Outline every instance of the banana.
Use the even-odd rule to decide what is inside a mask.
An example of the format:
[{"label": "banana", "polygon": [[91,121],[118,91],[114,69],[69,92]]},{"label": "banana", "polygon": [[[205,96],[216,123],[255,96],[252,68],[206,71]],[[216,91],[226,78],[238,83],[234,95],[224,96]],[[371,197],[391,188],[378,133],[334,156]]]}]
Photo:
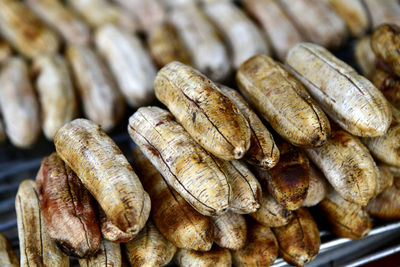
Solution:
[{"label": "banana", "polygon": [[176,254],[174,260],[175,264],[179,267],[194,267],[198,266],[209,267],[228,267],[232,266],[232,262],[231,255],[229,250],[225,248],[221,248],[215,245],[214,244],[212,250],[205,252],[185,250],[186,249],[179,249]]},{"label": "banana", "polygon": [[4,235],[0,233],[0,265],[3,266],[12,267],[16,267],[20,266],[19,261],[13,250],[11,243],[8,240]]},{"label": "banana", "polygon": [[103,239],[100,248],[99,252],[95,255],[91,257],[84,259],[79,259],[79,263],[81,267],[122,267],[122,258],[120,244],[111,242],[107,240]]},{"label": "banana", "polygon": [[230,211],[222,215],[213,217],[214,227],[214,241],[219,247],[235,250],[242,248],[245,244],[246,240],[247,230],[245,217],[239,214],[235,214],[234,212]]}]

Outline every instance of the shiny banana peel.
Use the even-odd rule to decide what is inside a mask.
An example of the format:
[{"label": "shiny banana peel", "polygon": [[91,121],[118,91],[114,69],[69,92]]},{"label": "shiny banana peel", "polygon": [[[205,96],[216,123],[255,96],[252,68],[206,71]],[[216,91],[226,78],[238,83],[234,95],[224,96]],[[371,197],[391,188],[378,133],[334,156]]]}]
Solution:
[{"label": "shiny banana peel", "polygon": [[322,171],[326,178],[336,191],[345,199],[360,205],[365,206],[374,195],[377,186],[379,171],[374,161],[367,148],[362,144],[360,140],[341,129],[334,129],[332,133],[331,137],[323,147],[304,150],[308,156],[318,168]]},{"label": "shiny banana peel", "polygon": [[239,69],[236,75],[236,81],[241,92],[267,121],[274,129],[280,135],[291,143],[297,146],[310,147],[315,147],[323,145],[330,133],[330,125],[326,116],[311,97],[304,87],[284,66],[265,55],[258,55],[247,60]]},{"label": "shiny banana peel", "polygon": [[209,22],[206,16],[198,6],[194,4],[187,4],[183,5],[179,5],[172,9],[169,19],[176,28],[179,36],[187,48],[192,59],[193,66],[212,80],[217,82],[225,80],[230,73],[231,67],[231,63],[225,46],[219,37],[215,27]]},{"label": "shiny banana peel", "polygon": [[328,47],[333,49],[337,48],[347,40],[348,35],[346,25],[340,16],[330,7],[326,1],[312,0],[301,0],[297,1],[283,0],[278,0],[282,7],[287,13],[295,25],[305,35],[307,40],[325,47]]},{"label": "shiny banana peel", "polygon": [[391,69],[395,72],[397,76],[400,76],[400,62],[399,64],[400,58],[399,50],[400,42],[400,26],[395,24],[383,24],[375,29],[372,34],[371,39],[371,46],[378,58],[382,59],[385,63],[389,65]]},{"label": "shiny banana peel", "polygon": [[2,0],[0,3],[0,33],[16,50],[26,57],[33,58],[36,56],[46,54],[53,54],[57,53],[59,46],[59,37],[41,21],[23,2],[15,0]]},{"label": "shiny banana peel", "polygon": [[193,251],[182,249],[178,249],[174,259],[175,264],[179,267],[197,267],[195,266],[211,267],[215,266],[220,267],[227,267],[232,266],[231,254],[229,250],[225,248],[221,248],[215,245],[214,245],[212,249],[209,251],[204,252],[191,250]]},{"label": "shiny banana peel", "polygon": [[91,257],[83,259],[79,259],[79,263],[81,267],[122,267],[122,257],[120,244],[116,243],[103,239],[101,243],[99,252],[95,255]]},{"label": "shiny banana peel", "polygon": [[247,17],[245,13],[232,2],[228,1],[204,1],[203,9],[208,16],[214,23],[222,34],[224,39],[232,53],[232,64],[234,69],[238,69],[242,63],[251,57],[260,54],[270,54],[270,49],[263,34],[257,26]]},{"label": "shiny banana peel", "polygon": [[172,62],[161,69],[158,73],[154,82],[155,92],[156,96],[171,112],[193,138],[197,142],[207,151],[220,158],[227,160],[241,159],[249,148],[251,132],[247,121],[240,111],[230,99],[219,91],[217,85],[196,70],[179,62]]},{"label": "shiny banana peel", "polygon": [[0,64],[1,64],[6,61],[9,57],[11,57],[13,53],[12,49],[10,45],[7,41],[0,38]]},{"label": "shiny banana peel", "polygon": [[156,69],[147,51],[142,44],[139,38],[113,25],[106,25],[101,27],[96,31],[95,38],[96,47],[106,60],[128,104],[133,107],[143,106],[151,103],[154,99],[153,81],[156,75]]},{"label": "shiny banana peel", "polygon": [[106,135],[97,124],[85,119],[78,119],[66,124],[58,131],[54,139],[54,143],[58,154],[63,160],[77,175],[85,186],[97,201],[113,224],[123,231],[129,234],[136,235],[144,226],[150,212],[150,200],[148,194],[144,191],[140,181],[127,160],[120,150],[111,138]]},{"label": "shiny banana peel", "polygon": [[371,36],[370,35],[366,35],[359,39],[358,39],[354,47],[354,57],[357,64],[361,71],[361,74],[366,77],[369,78],[372,71],[375,69],[376,65],[377,58],[375,54],[372,49],[370,41],[371,40]]},{"label": "shiny banana peel", "polygon": [[310,169],[311,173],[306,197],[302,204],[303,207],[309,207],[317,205],[317,204],[325,198],[328,190],[328,184],[324,176],[320,170],[314,165],[310,162]]},{"label": "shiny banana peel", "polygon": [[263,192],[262,197],[260,204],[260,208],[256,212],[248,214],[259,223],[267,227],[279,227],[288,224],[292,220],[293,216],[292,211],[287,210],[281,205],[267,192]]},{"label": "shiny banana peel", "polygon": [[114,3],[104,0],[88,0],[84,1],[78,0],[66,0],[67,4],[73,8],[77,13],[79,13],[92,28],[96,28],[106,24],[114,24],[125,29],[130,32],[135,32],[138,28],[138,24],[135,16]]},{"label": "shiny banana peel", "polygon": [[66,165],[55,152],[42,160],[41,166],[36,177],[36,186],[41,210],[46,226],[48,236],[55,241],[60,249],[68,255],[73,255],[81,258],[90,256],[95,254],[99,248],[101,241],[101,234],[98,221],[95,212],[95,204],[94,200],[90,194],[73,171]]},{"label": "shiny banana peel", "polygon": [[357,74],[355,70],[345,63],[337,58],[324,48],[315,44],[307,43],[301,43],[292,48],[288,54],[286,61],[286,65],[291,72],[306,86],[310,94],[329,117],[345,130],[354,135],[364,137],[373,137],[385,135],[390,125],[392,118],[392,113],[388,102],[377,88],[365,78]]},{"label": "shiny banana peel", "polygon": [[287,53],[290,49],[292,47],[298,43],[305,41],[303,36],[296,27],[283,9],[282,9],[277,0],[244,0],[244,9],[260,24],[267,36],[270,44],[273,49],[275,54],[280,61],[284,61]]},{"label": "shiny banana peel", "polygon": [[189,54],[188,50],[179,36],[176,27],[172,25],[169,21],[164,21],[156,26],[149,34],[147,43],[148,43],[149,50],[156,64],[160,69],[169,63],[174,61],[178,61],[182,63],[187,65],[191,65],[192,60]]},{"label": "shiny banana peel", "polygon": [[19,246],[21,253],[20,262],[21,266],[37,266],[52,267],[56,266],[65,267],[70,267],[69,257],[62,253],[53,240],[51,240],[47,233],[47,229],[45,223],[40,207],[35,181],[31,180],[24,180],[20,185],[17,193],[15,206],[16,210],[18,230],[19,242]]},{"label": "shiny banana peel", "polygon": [[222,215],[213,217],[214,227],[214,241],[219,247],[235,250],[242,248],[245,245],[247,233],[247,229],[245,217],[243,215],[237,214],[231,211],[229,211]]},{"label": "shiny banana peel", "polygon": [[249,149],[243,158],[247,163],[265,169],[273,168],[279,160],[280,154],[273,137],[266,127],[262,122],[258,116],[240,94],[240,93],[235,90],[223,85],[218,85],[219,90],[232,101],[247,120],[251,131],[250,143],[250,147]]},{"label": "shiny banana peel", "polygon": [[321,242],[318,228],[314,220],[308,210],[302,207],[294,212],[294,217],[290,223],[284,226],[276,228],[272,228],[273,231],[279,244],[279,253],[287,263],[297,266],[302,266],[310,262],[317,256]]},{"label": "shiny banana peel", "polygon": [[341,237],[355,239],[353,240],[359,239],[367,235],[372,228],[372,223],[368,214],[365,208],[357,204],[344,200],[336,191],[331,188],[328,193],[325,199],[321,201],[318,205],[318,209],[330,225],[330,230],[336,235]]},{"label": "shiny banana peel", "polygon": [[370,17],[371,15],[372,29],[376,28],[380,25],[386,23],[392,24],[396,24],[400,25],[400,6],[396,0],[387,0],[383,1],[377,0],[363,0],[364,5],[366,6],[369,11]]},{"label": "shiny banana peel", "polygon": [[12,144],[21,148],[27,148],[33,145],[40,135],[40,116],[39,105],[29,77],[27,62],[23,59],[15,56],[7,60],[2,66],[0,76],[0,106],[5,125],[7,135]]},{"label": "shiny banana peel", "polygon": [[35,76],[35,84],[41,106],[42,125],[43,131],[48,140],[52,140],[57,131],[66,123],[71,121],[78,116],[78,102],[74,89],[71,75],[69,71],[67,63],[63,57],[59,55],[54,56],[40,56],[35,59],[32,68],[33,75]]},{"label": "shiny banana peel", "polygon": [[361,37],[369,30],[370,26],[370,21],[368,11],[361,0],[328,0],[329,4],[333,9],[343,20],[346,24],[349,31],[352,37]]},{"label": "shiny banana peel", "polygon": [[165,266],[172,260],[177,248],[165,238],[159,231],[153,223],[149,220],[146,225],[138,235],[132,240],[124,244],[125,249],[125,253],[132,267],[147,266]]},{"label": "shiny banana peel", "polygon": [[282,140],[278,140],[277,145],[280,152],[280,161],[273,167],[269,171],[255,168],[254,173],[264,187],[268,189],[269,193],[273,196],[275,200],[287,210],[295,210],[301,207],[307,195],[311,173],[307,156],[301,151],[295,148],[287,142]]},{"label": "shiny banana peel", "polygon": [[213,156],[215,162],[226,177],[229,184],[232,190],[232,201],[229,209],[234,212],[240,214],[246,214],[255,212],[259,209],[260,205],[259,203],[262,197],[262,191],[261,186],[257,179],[250,171],[245,164],[241,162],[236,160],[230,161],[221,160]]},{"label": "shiny banana peel", "polygon": [[151,217],[153,222],[164,237],[177,247],[190,250],[207,251],[211,249],[213,241],[213,224],[211,217],[205,216],[199,213],[193,208],[167,183],[163,177],[140,150],[137,145],[133,151],[133,164],[146,192],[150,195],[152,206]]},{"label": "shiny banana peel", "polygon": [[90,30],[88,25],[78,16],[76,12],[63,4],[61,1],[55,0],[27,0],[26,3],[30,9],[34,12],[45,22],[56,30],[63,37],[65,41],[75,44],[88,44],[90,37]]},{"label": "shiny banana peel", "polygon": [[393,184],[385,189],[377,196],[369,202],[366,208],[371,217],[381,220],[386,221],[395,221],[400,219],[400,184],[399,179],[397,176],[394,180]]},{"label": "shiny banana peel", "polygon": [[19,261],[19,260],[14,252],[11,244],[8,240],[4,235],[0,233],[0,265],[3,266],[12,267],[16,267],[20,266]]},{"label": "shiny banana peel", "polygon": [[110,72],[102,61],[97,53],[92,49],[85,46],[72,45],[67,48],[66,54],[68,61],[71,66],[77,89],[82,100],[84,113],[89,119],[101,125],[104,130],[108,131],[115,127],[122,117],[125,109],[123,98]]},{"label": "shiny banana peel", "polygon": [[129,119],[128,131],[132,139],[161,174],[172,188],[173,188],[200,213],[207,216],[213,216],[220,215],[226,212],[230,206],[232,199],[232,190],[224,174],[213,159],[174,119],[171,113],[157,107],[142,107],[137,110]]},{"label": "shiny banana peel", "polygon": [[270,266],[276,259],[278,255],[278,249],[279,251],[278,243],[275,236],[269,227],[264,226],[250,219],[247,219],[248,232],[247,233],[247,240],[245,244],[241,249],[235,250],[231,250],[233,265],[238,267],[259,266]]}]

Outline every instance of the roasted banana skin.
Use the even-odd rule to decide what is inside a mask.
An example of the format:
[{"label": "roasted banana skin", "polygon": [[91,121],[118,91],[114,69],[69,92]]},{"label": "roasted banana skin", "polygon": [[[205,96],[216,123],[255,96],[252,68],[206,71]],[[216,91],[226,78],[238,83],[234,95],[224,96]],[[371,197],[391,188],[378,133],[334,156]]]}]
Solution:
[{"label": "roasted banana skin", "polygon": [[313,162],[323,173],[329,182],[338,193],[346,200],[360,205],[365,206],[374,195],[378,183],[379,171],[374,161],[367,148],[355,137],[337,127],[332,132],[331,137],[323,147],[304,150],[308,156]]},{"label": "roasted banana skin", "polygon": [[305,41],[304,36],[299,31],[292,21],[278,3],[278,0],[244,0],[244,6],[245,10],[258,22],[265,32],[277,58],[282,62],[285,60],[287,52],[296,44]]},{"label": "roasted banana skin", "polygon": [[379,25],[387,23],[400,25],[400,8],[399,4],[397,0],[362,0],[364,4],[367,8],[371,17],[372,29],[376,29]]},{"label": "roasted banana skin", "polygon": [[385,63],[389,65],[391,69],[395,72],[397,76],[400,76],[400,56],[399,52],[400,42],[400,25],[392,24],[383,24],[375,29],[372,34],[371,39],[371,46],[378,58],[382,59]]},{"label": "roasted banana skin", "polygon": [[248,226],[247,240],[243,248],[236,250],[231,250],[233,265],[238,267],[259,266],[270,266],[276,259],[278,255],[278,249],[279,251],[278,243],[275,236],[269,227],[264,226],[251,219],[247,218],[247,228]]},{"label": "roasted banana skin", "polygon": [[354,57],[357,64],[360,70],[362,75],[368,78],[370,77],[371,72],[375,69],[377,61],[377,58],[371,47],[371,37],[370,35],[366,35],[359,39],[358,39],[354,47]]},{"label": "roasted banana skin", "polygon": [[110,72],[98,54],[91,48],[87,46],[70,45],[66,51],[66,56],[73,72],[74,80],[82,102],[85,115],[91,120],[101,125],[105,131],[109,131],[117,125],[123,116],[125,109],[124,100]]},{"label": "roasted banana skin", "polygon": [[40,208],[47,227],[47,233],[57,244],[62,249],[64,253],[82,258],[95,254],[99,248],[101,241],[101,234],[98,221],[95,212],[95,204],[92,197],[76,175],[59,157],[56,152],[42,160],[41,166],[36,177],[36,186],[40,204]]},{"label": "roasted banana skin", "polygon": [[149,193],[152,203],[151,217],[153,222],[165,238],[177,247],[190,250],[205,251],[210,250],[213,242],[213,223],[211,217],[205,216],[199,213],[193,208],[168,184],[164,178],[145,156],[137,145],[133,151],[133,163],[136,171],[142,183],[145,190]]},{"label": "roasted banana skin", "polygon": [[268,169],[274,167],[279,160],[280,153],[276,145],[273,137],[266,127],[262,122],[258,116],[252,109],[243,97],[235,90],[223,85],[218,85],[219,90],[231,100],[236,106],[247,120],[251,131],[250,147],[249,149],[243,158],[246,162],[250,164],[264,169]]},{"label": "roasted banana skin", "polygon": [[276,237],[279,244],[279,253],[287,263],[297,266],[302,266],[313,260],[318,254],[321,242],[318,228],[312,216],[306,208],[300,208],[294,212],[294,217],[290,223],[284,226],[272,229]]},{"label": "roasted banana skin", "polygon": [[359,239],[367,235],[372,228],[372,223],[368,214],[366,208],[354,203],[347,201],[340,196],[335,190],[331,188],[328,193],[325,199],[318,204],[318,209],[328,222],[333,233],[338,236],[355,240]]},{"label": "roasted banana skin", "polygon": [[232,101],[218,90],[217,85],[196,70],[179,62],[172,62],[167,65],[158,72],[154,84],[156,97],[165,105],[182,125],[185,129],[201,146],[214,155],[222,159],[228,160],[239,159],[243,157],[249,148],[251,132],[248,122]]},{"label": "roasted banana skin", "polygon": [[1,64],[7,60],[5,59],[7,59],[12,56],[13,52],[11,47],[9,43],[7,41],[0,38],[0,64]]},{"label": "roasted banana skin", "polygon": [[325,198],[328,190],[328,184],[324,176],[320,170],[314,165],[310,162],[310,169],[311,173],[309,182],[309,186],[307,191],[307,195],[305,199],[302,204],[303,207],[309,207],[317,205],[320,202]]},{"label": "roasted banana skin", "polygon": [[16,0],[0,0],[0,33],[15,49],[23,55],[29,58],[33,58],[40,55],[47,54],[56,54],[59,47],[59,37],[43,23],[23,2]]},{"label": "roasted banana skin", "polygon": [[8,59],[2,66],[0,74],[0,105],[5,125],[7,135],[12,144],[21,148],[27,148],[32,146],[36,141],[41,133],[40,122],[39,104],[30,80],[28,66],[25,60],[20,57],[15,56]]},{"label": "roasted banana skin", "polygon": [[90,30],[88,25],[72,10],[68,7],[64,5],[61,1],[55,0],[27,0],[26,3],[30,9],[40,17],[44,21],[52,27],[59,32],[66,42],[77,44],[88,44],[90,37]]},{"label": "roasted banana skin", "polygon": [[20,266],[19,261],[13,250],[11,243],[8,240],[4,235],[0,233],[0,264],[1,266],[10,267],[16,267]]},{"label": "roasted banana skin", "polygon": [[41,106],[42,118],[42,129],[47,139],[52,140],[57,131],[66,123],[71,121],[78,116],[78,108],[77,97],[74,89],[71,75],[67,63],[63,57],[59,55],[53,56],[40,56],[35,59],[32,68],[33,74],[36,78],[35,84]]},{"label": "roasted banana skin", "polygon": [[152,163],[163,176],[170,186],[173,188],[200,213],[207,216],[214,216],[224,214],[230,206],[232,199],[232,191],[226,177],[216,163],[206,151],[195,142],[183,128],[177,123],[169,112],[157,107],[143,107],[138,109],[129,119],[128,132],[133,140]]},{"label": "roasted banana skin", "polygon": [[156,75],[156,69],[147,51],[142,44],[139,38],[113,25],[106,25],[99,28],[95,35],[95,42],[97,48],[106,60],[128,104],[132,107],[138,107],[150,104],[154,99],[154,95],[153,82]]},{"label": "roasted banana skin", "polygon": [[47,229],[40,207],[35,181],[31,180],[24,180],[20,185],[17,193],[15,206],[16,210],[20,252],[20,262],[21,266],[39,266],[52,267],[56,266],[65,267],[70,267],[69,257],[62,253],[53,240],[51,240],[47,233]]},{"label": "roasted banana skin", "polygon": [[205,252],[181,249],[178,250],[174,258],[175,264],[179,267],[195,267],[199,266],[210,267],[216,266],[217,267],[227,267],[232,266],[232,261],[231,254],[229,250],[225,248],[221,248],[216,245],[209,251]]},{"label": "roasted banana skin", "polygon": [[81,267],[122,267],[122,257],[120,244],[116,243],[103,239],[102,243],[101,243],[99,252],[95,255],[91,257],[83,259],[79,259],[79,263]]},{"label": "roasted banana skin", "polygon": [[124,244],[125,249],[125,253],[132,267],[148,266],[149,267],[165,266],[172,260],[177,248],[171,243],[163,236],[152,222],[150,219],[136,238]]},{"label": "roasted banana skin", "polygon": [[317,147],[323,145],[330,133],[330,125],[326,116],[311,97],[304,87],[284,66],[265,55],[258,55],[247,60],[239,69],[236,75],[236,81],[241,92],[274,129],[277,133],[294,145],[306,147]]},{"label": "roasted banana skin", "polygon": [[307,88],[310,94],[329,117],[341,127],[353,135],[364,137],[373,137],[385,135],[390,125],[392,118],[392,113],[388,102],[377,88],[365,78],[357,74],[355,70],[342,61],[337,58],[324,48],[315,44],[307,43],[301,43],[292,48],[289,52],[286,61],[286,65],[294,74]]},{"label": "roasted banana skin", "polygon": [[220,247],[234,250],[241,249],[245,245],[247,233],[247,229],[245,217],[243,215],[237,214],[231,211],[229,211],[222,215],[213,217],[214,227],[214,242]]},{"label": "roasted banana skin", "polygon": [[113,224],[123,231],[133,236],[137,235],[144,226],[150,212],[150,198],[143,188],[138,177],[134,172],[130,164],[112,139],[101,130],[100,126],[91,121],[84,119],[76,119],[62,127],[57,133],[54,139],[54,143],[58,154],[62,159],[77,175],[85,186],[97,201]]},{"label": "roasted banana skin", "polygon": [[386,188],[377,196],[368,203],[367,208],[368,213],[374,218],[385,221],[396,221],[400,219],[400,178],[395,177],[393,181],[393,185]]}]

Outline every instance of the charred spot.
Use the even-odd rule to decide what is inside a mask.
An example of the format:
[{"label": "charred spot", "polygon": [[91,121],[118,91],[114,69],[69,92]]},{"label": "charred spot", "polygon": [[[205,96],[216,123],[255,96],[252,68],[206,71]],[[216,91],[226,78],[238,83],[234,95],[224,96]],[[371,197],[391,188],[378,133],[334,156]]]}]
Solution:
[{"label": "charred spot", "polygon": [[168,113],[165,117],[166,122],[167,121],[170,120],[174,121],[175,119],[173,115],[169,114]]},{"label": "charred spot", "polygon": [[159,122],[155,125],[156,127],[161,125],[165,123],[162,121]]},{"label": "charred spot", "polygon": [[62,242],[58,241],[57,240],[56,244],[59,249],[64,253],[69,256],[80,258],[84,258],[83,257],[82,255],[78,255],[73,249],[66,244]]},{"label": "charred spot", "polygon": [[192,114],[192,118],[193,124],[195,122],[197,114],[198,113],[194,112]]},{"label": "charred spot", "polygon": [[148,150],[149,151],[155,156],[159,156],[160,153],[159,152],[154,146],[148,145],[146,147]]}]

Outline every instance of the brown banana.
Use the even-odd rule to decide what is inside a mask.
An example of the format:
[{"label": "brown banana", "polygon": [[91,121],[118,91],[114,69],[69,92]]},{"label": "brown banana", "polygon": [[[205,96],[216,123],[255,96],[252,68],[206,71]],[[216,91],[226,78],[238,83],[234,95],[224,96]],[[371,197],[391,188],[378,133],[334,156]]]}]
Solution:
[{"label": "brown banana", "polygon": [[140,181],[127,160],[120,150],[111,138],[106,135],[97,124],[85,119],[77,119],[64,125],[57,133],[54,139],[54,143],[58,154],[63,160],[77,175],[85,186],[97,201],[113,224],[126,233],[132,235],[132,239],[142,229],[149,215],[150,209],[150,200],[148,194],[144,191]]},{"label": "brown banana", "polygon": [[392,185],[386,188],[377,196],[368,203],[367,208],[368,213],[374,218],[381,220],[388,221],[396,221],[400,219],[400,178],[396,177],[393,181]]},{"label": "brown banana", "polygon": [[157,75],[154,84],[156,97],[165,105],[182,125],[185,129],[201,146],[214,155],[225,160],[230,160],[242,158],[250,146],[250,138],[251,134],[248,123],[239,110],[230,99],[218,91],[217,85],[196,70],[179,62],[171,62],[160,70]]},{"label": "brown banana", "polygon": [[310,164],[310,169],[311,173],[309,183],[309,188],[308,188],[306,197],[302,204],[303,207],[309,207],[317,205],[317,204],[325,198],[327,193],[328,187],[328,185],[324,176],[320,170],[318,170],[316,166],[311,163]]},{"label": "brown banana", "polygon": [[231,203],[232,197],[232,192],[225,176],[216,163],[206,151],[195,142],[183,128],[175,121],[170,113],[158,107],[142,107],[137,110],[129,119],[128,131],[132,139],[140,148],[145,155],[163,176],[170,186],[174,189],[199,212],[204,215],[211,216],[221,215],[226,212]]},{"label": "brown banana", "polygon": [[372,227],[372,223],[368,214],[365,208],[357,204],[349,202],[343,199],[335,190],[331,188],[328,193],[325,199],[318,204],[318,208],[320,212],[324,217],[330,225],[330,229],[335,235],[346,238],[350,238],[355,240],[363,237],[368,234]]},{"label": "brown banana", "polygon": [[[371,81],[383,94],[386,98],[396,109],[400,109],[400,79],[396,76],[382,69],[376,68],[371,73],[369,76]],[[393,112],[393,108],[392,107],[392,114],[397,112]],[[393,121],[396,121],[395,117]]]},{"label": "brown banana", "polygon": [[36,88],[38,93],[41,106],[42,118],[42,126],[45,136],[51,141],[59,128],[60,128],[66,123],[76,118],[78,114],[78,105],[72,81],[72,78],[65,60],[62,56],[57,55],[55,56],[40,56],[35,58],[32,69],[35,77],[36,77]]},{"label": "brown banana", "polygon": [[262,196],[262,191],[261,186],[256,178],[250,171],[245,164],[241,162],[236,160],[230,161],[221,160],[217,158],[212,156],[215,162],[226,177],[229,184],[232,190],[232,201],[229,209],[234,212],[240,214],[246,214],[254,212],[258,210],[260,206],[259,202]]},{"label": "brown banana", "polygon": [[51,240],[47,233],[47,229],[40,207],[39,202],[35,181],[31,180],[24,180],[20,185],[17,193],[15,206],[16,210],[18,230],[20,254],[20,260],[21,266],[33,266],[52,267],[56,266],[65,267],[69,267],[70,265],[68,256],[62,253],[53,240]]},{"label": "brown banana", "polygon": [[298,43],[305,41],[303,36],[283,9],[282,9],[277,0],[244,0],[244,6],[245,10],[258,22],[265,32],[278,59],[283,62],[289,49]]},{"label": "brown banana", "polygon": [[99,219],[101,231],[103,238],[115,243],[127,242],[131,240],[135,235],[128,233],[125,232],[120,229],[115,225],[112,222],[105,214],[101,207],[97,207],[97,214]]},{"label": "brown banana", "polygon": [[178,61],[182,63],[187,65],[191,65],[191,58],[187,49],[178,35],[176,27],[172,25],[169,21],[165,21],[157,26],[150,32],[147,40],[148,44],[149,50],[155,62],[159,68],[161,68],[169,63],[174,61]]},{"label": "brown banana", "polygon": [[70,45],[66,51],[66,55],[72,68],[77,88],[83,104],[83,109],[86,117],[101,125],[105,131],[109,131],[118,124],[124,113],[124,104],[122,96],[117,87],[110,72],[102,61],[97,53],[91,48],[84,46],[76,46]]},{"label": "brown banana", "polygon": [[57,0],[28,0],[25,1],[30,9],[34,12],[44,21],[56,30],[58,31],[65,41],[76,44],[88,44],[90,37],[90,30],[87,24],[72,10],[61,2]]},{"label": "brown banana", "polygon": [[264,266],[270,266],[276,259],[278,255],[278,249],[279,251],[278,243],[275,236],[269,227],[264,226],[250,219],[247,219],[248,232],[247,235],[247,240],[244,247],[238,250],[231,250],[233,265],[237,267]]},{"label": "brown banana", "polygon": [[279,151],[275,143],[272,135],[261,121],[258,116],[240,94],[240,93],[235,90],[223,85],[218,85],[218,89],[232,101],[247,120],[251,131],[250,143],[250,147],[243,159],[250,164],[262,168],[267,169],[271,168],[275,166],[279,160]]},{"label": "brown banana", "polygon": [[137,145],[133,151],[133,163],[136,171],[146,191],[150,196],[153,207],[151,213],[152,220],[164,237],[177,247],[191,250],[210,251],[213,241],[213,225],[211,217],[202,215],[195,210],[166,182],[164,178],[151,163],[140,150]]},{"label": "brown banana", "polygon": [[189,4],[178,5],[172,9],[169,18],[171,22],[176,28],[179,36],[187,48],[192,59],[193,66],[212,80],[219,82],[225,80],[229,74],[231,69],[231,63],[226,48],[220,38],[216,29],[208,20],[206,16],[199,7],[194,3],[187,3]]},{"label": "brown banana", "polygon": [[42,160],[41,166],[36,177],[36,185],[42,214],[47,226],[47,233],[57,244],[64,253],[82,258],[95,254],[99,248],[101,241],[101,234],[97,218],[95,212],[95,203],[90,194],[73,171],[58,157],[57,153],[53,153]]},{"label": "brown banana", "polygon": [[286,61],[286,65],[294,74],[308,89],[311,95],[318,103],[328,116],[344,129],[354,135],[365,137],[372,137],[381,136],[385,134],[389,127],[392,119],[392,113],[389,104],[380,91],[370,82],[365,78],[357,74],[355,70],[345,63],[337,58],[324,48],[315,44],[307,43],[301,43],[292,48],[288,54]]},{"label": "brown banana", "polygon": [[178,249],[174,259],[175,264],[179,267],[195,267],[199,266],[206,267],[228,267],[232,266],[232,262],[231,255],[229,250],[225,248],[221,248],[215,245],[210,251],[203,252],[197,251],[191,250],[193,251],[182,249]]},{"label": "brown banana", "polygon": [[130,263],[130,266],[135,267],[145,266],[149,267],[154,266],[154,267],[163,266],[167,265],[172,259],[177,249],[175,246],[166,239],[163,236],[152,222],[151,220],[148,220],[145,227],[142,230],[134,239],[124,244],[125,250],[126,255]]},{"label": "brown banana", "polygon": [[101,243],[99,252],[95,255],[91,257],[84,259],[79,259],[79,263],[81,267],[122,267],[122,258],[120,244],[116,243],[103,239]]},{"label": "brown banana", "polygon": [[365,206],[374,195],[378,181],[379,171],[372,157],[366,147],[355,137],[337,127],[336,129],[332,129],[332,133],[331,137],[323,147],[304,150],[308,156],[313,162],[323,173],[329,182],[342,197],[348,201],[353,202],[360,205]]},{"label": "brown banana", "polygon": [[370,77],[371,72],[375,69],[377,58],[371,47],[370,40],[371,39],[370,35],[365,35],[365,36],[359,39],[356,43],[354,47],[354,57],[357,64],[361,71],[361,74],[368,78]]},{"label": "brown banana", "polygon": [[379,177],[376,190],[375,192],[375,196],[379,194],[385,190],[387,188],[393,185],[394,179],[394,177],[391,171],[390,170],[390,166],[387,165],[379,162],[377,164],[379,171],[380,174]]},{"label": "brown banana", "polygon": [[284,0],[279,0],[279,2],[297,27],[306,37],[306,39],[322,46],[334,49],[337,48],[346,41],[348,35],[345,22],[342,19],[335,11],[331,9],[326,1],[314,0],[300,0],[296,1]]},{"label": "brown banana", "polygon": [[1,266],[10,267],[16,267],[20,266],[19,261],[13,250],[11,243],[8,240],[4,235],[0,233],[0,264]]},{"label": "brown banana", "polygon": [[321,242],[318,228],[314,220],[308,210],[303,207],[294,212],[294,217],[290,223],[284,226],[272,229],[276,237],[279,244],[279,253],[286,262],[293,265],[302,266],[312,261],[317,256]]},{"label": "brown banana", "polygon": [[234,69],[238,69],[242,63],[251,57],[260,54],[270,54],[270,49],[263,34],[250,18],[247,17],[246,14],[231,1],[204,1],[203,9],[208,16],[214,23],[219,30],[231,51],[232,61]]},{"label": "brown banana", "polygon": [[323,111],[319,108],[303,86],[294,76],[287,71],[283,65],[264,55],[259,55],[249,59],[242,65],[237,73],[236,78],[237,83],[240,90],[250,102],[279,134],[285,139],[296,146],[311,147],[315,147],[323,145],[330,133],[330,125],[328,120]]},{"label": "brown banana", "polygon": [[311,172],[308,159],[304,153],[295,148],[287,142],[280,139],[281,140],[277,140],[277,145],[280,152],[280,161],[273,167],[269,171],[255,168],[255,173],[260,182],[269,192],[279,204],[288,210],[295,210],[300,207],[306,198],[310,180]]},{"label": "brown banana", "polygon": [[244,216],[235,213],[231,211],[229,211],[222,215],[213,217],[214,227],[214,241],[219,247],[235,250],[242,248],[245,245],[247,232],[246,221]]},{"label": "brown banana", "polygon": [[35,56],[47,54],[56,54],[59,47],[59,37],[43,23],[23,2],[16,0],[0,0],[0,33],[15,49],[23,55],[30,58],[34,58]]},{"label": "brown banana", "polygon": [[39,107],[37,99],[29,78],[27,63],[20,57],[15,56],[8,59],[3,65],[0,74],[0,106],[4,121],[7,135],[12,144],[21,148],[27,148],[33,145],[40,135],[40,120]]},{"label": "brown banana", "polygon": [[267,192],[263,192],[262,197],[260,204],[260,208],[256,212],[249,214],[251,217],[261,224],[267,227],[279,227],[288,224],[292,220],[293,216],[292,211],[287,210],[281,205]]},{"label": "brown banana", "polygon": [[400,40],[400,26],[395,24],[383,24],[376,28],[373,32],[371,38],[371,46],[377,57],[383,60],[387,64],[389,65],[391,69],[395,72],[397,76],[400,76],[400,56],[399,52]]},{"label": "brown banana", "polygon": [[363,6],[362,0],[328,0],[329,4],[338,15],[343,19],[346,24],[349,31],[353,37],[359,37],[363,36],[370,27],[370,21],[368,11],[364,5]]}]

